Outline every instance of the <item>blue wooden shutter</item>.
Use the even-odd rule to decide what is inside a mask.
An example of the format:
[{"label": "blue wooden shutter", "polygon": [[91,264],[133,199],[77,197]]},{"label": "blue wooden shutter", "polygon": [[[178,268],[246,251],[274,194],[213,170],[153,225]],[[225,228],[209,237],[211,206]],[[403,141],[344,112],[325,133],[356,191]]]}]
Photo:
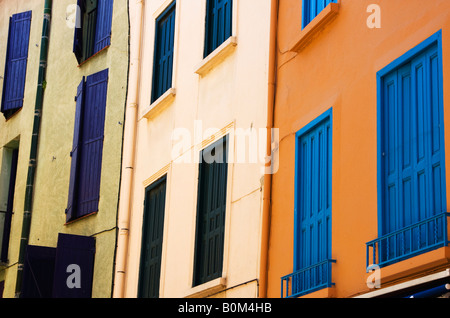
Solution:
[{"label": "blue wooden shutter", "polygon": [[[382,146],[381,150],[382,166],[382,223],[380,235],[388,234],[443,212],[446,208],[443,130],[442,88],[440,64],[437,44],[433,45],[383,77],[382,84]],[[385,246],[382,250],[382,262],[402,254],[418,249],[418,244],[426,241],[425,231],[419,231],[411,242],[411,237],[405,236],[405,244],[396,243],[403,251],[397,250],[394,244],[395,236],[389,243],[389,249]],[[442,232],[437,234],[442,237]]]},{"label": "blue wooden shutter", "polygon": [[160,277],[162,250],[163,239],[164,221],[166,186],[166,177],[163,177],[146,189],[146,194],[144,206],[144,213],[141,254],[140,271],[138,297],[143,298],[159,298]]},{"label": "blue wooden shutter", "polygon": [[100,183],[102,159],[105,116],[108,79],[108,69],[102,71],[87,77],[86,82],[86,89],[84,103],[84,109],[82,118],[81,151],[77,200],[77,217],[98,211],[98,204],[100,192]]},{"label": "blue wooden shutter", "polygon": [[[53,283],[53,298],[90,298],[92,294],[92,286],[94,265],[95,253],[95,237],[89,237],[59,233],[56,251],[54,276]],[[73,264],[79,267],[80,288],[71,288],[67,283],[68,279],[72,283],[71,274],[76,275],[76,271],[68,267]]]},{"label": "blue wooden shutter", "polygon": [[296,257],[294,267],[295,271],[314,265],[331,258],[331,160],[332,142],[330,117],[327,117],[299,136],[297,155],[297,204],[297,219],[298,225],[297,230]]},{"label": "blue wooden shutter", "polygon": [[48,298],[52,297],[53,283],[54,271],[55,267],[56,249],[54,248],[28,245],[26,250],[23,274],[23,278],[20,298]]},{"label": "blue wooden shutter", "polygon": [[85,79],[84,76],[77,89],[77,94],[75,98],[76,102],[75,121],[74,128],[73,145],[71,153],[71,168],[69,186],[69,190],[68,203],[66,211],[66,221],[71,221],[76,214],[77,202],[77,195],[78,175],[80,156],[80,147],[82,124],[83,112],[84,104]]},{"label": "blue wooden shutter", "polygon": [[[222,276],[224,239],[227,186],[227,174],[228,168],[227,159],[228,145],[227,136],[202,151],[202,161],[199,167],[199,181],[197,211],[196,242],[194,272],[194,285],[198,285]],[[220,159],[209,163],[204,157],[215,158]]]},{"label": "blue wooden shutter", "polygon": [[13,112],[23,106],[27,64],[29,40],[30,33],[31,19],[32,11],[25,12],[13,15],[10,19],[10,24],[6,62],[5,69],[1,111],[4,113],[9,112]]},{"label": "blue wooden shutter", "polygon": [[176,2],[174,1],[158,18],[156,22],[155,44],[154,49],[155,50],[152,92],[152,102],[154,102],[172,86],[173,59],[174,47],[175,19],[175,12]]},{"label": "blue wooden shutter", "polygon": [[79,64],[82,62],[83,56],[83,14],[85,10],[84,7],[84,0],[77,0],[77,1],[76,24],[74,34],[74,38],[73,51],[76,57]]},{"label": "blue wooden shutter", "polygon": [[219,46],[227,39],[232,35],[232,0],[207,0],[206,22],[205,39],[204,57],[208,56],[215,49]]},{"label": "blue wooden shutter", "polygon": [[334,2],[334,3],[338,0],[304,0],[303,3],[303,13],[302,26],[303,28],[311,22],[327,5]]},{"label": "blue wooden shutter", "polygon": [[100,51],[104,48],[110,45],[111,41],[111,31],[113,8],[113,0],[98,0],[97,11],[97,19],[95,37],[94,54]]}]

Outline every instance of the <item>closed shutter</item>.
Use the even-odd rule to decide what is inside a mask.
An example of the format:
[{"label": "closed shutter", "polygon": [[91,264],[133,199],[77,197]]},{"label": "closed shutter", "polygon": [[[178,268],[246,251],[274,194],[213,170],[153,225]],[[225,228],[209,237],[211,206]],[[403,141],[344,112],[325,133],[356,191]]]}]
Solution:
[{"label": "closed shutter", "polygon": [[[442,83],[440,79],[439,59],[437,51],[438,47],[434,45],[412,59],[405,64],[384,76],[382,84],[382,188],[383,206],[381,235],[388,234],[443,212],[446,210],[443,132],[443,113],[441,97]],[[416,239],[409,244],[410,237],[404,237],[409,242],[401,245],[414,250],[418,248],[417,244],[426,240],[425,231],[415,234]],[[395,248],[392,241],[390,245],[390,251],[382,257],[390,258],[400,254]],[[442,237],[442,232],[437,235]],[[430,235],[436,234],[431,231]]]},{"label": "closed shutter", "polygon": [[232,4],[233,0],[208,0],[207,3],[206,19],[205,42],[204,57],[206,57],[232,35]]},{"label": "closed shutter", "polygon": [[295,264],[295,270],[303,269],[331,258],[331,159],[332,143],[330,118],[328,117],[301,135],[298,143],[297,178],[297,222],[299,222],[297,233],[298,244],[296,253],[297,257]]},{"label": "closed shutter", "polygon": [[77,217],[98,211],[98,206],[100,191],[100,183],[102,160],[104,132],[108,77],[108,69],[102,71],[87,77],[86,82],[86,95],[84,101],[84,109],[82,117],[81,153],[79,170],[78,195],[78,202]]},{"label": "closed shutter", "polygon": [[310,23],[327,5],[331,3],[336,2],[336,0],[304,0],[303,3],[303,19],[302,26],[304,27]]},{"label": "closed shutter", "polygon": [[95,238],[91,237],[65,234],[59,233],[56,254],[53,284],[53,298],[90,298],[92,295],[92,288],[94,264],[95,252]]},{"label": "closed shutter", "polygon": [[138,297],[143,298],[159,298],[160,275],[163,237],[166,188],[166,177],[164,177],[148,188],[146,192],[144,207],[144,215],[142,237],[141,257],[139,287],[139,293]]},{"label": "closed shutter", "polygon": [[152,96],[152,102],[154,102],[172,86],[173,57],[174,49],[175,17],[175,12],[176,2],[174,1],[158,18],[156,22],[155,44],[154,48],[155,52],[154,62]]},{"label": "closed shutter", "polygon": [[20,298],[48,298],[52,297],[53,281],[55,264],[56,250],[55,248],[28,245],[26,249],[21,293]]},{"label": "closed shutter", "polygon": [[77,89],[75,119],[74,130],[73,145],[71,153],[71,170],[70,175],[69,188],[68,203],[66,211],[66,221],[70,221],[74,217],[76,213],[77,195],[77,182],[79,165],[80,157],[80,149],[81,134],[83,113],[84,103],[85,80],[83,76],[83,78]]},{"label": "closed shutter", "polygon": [[9,35],[8,39],[7,54],[5,66],[5,70],[1,110],[7,118],[14,112],[23,106],[27,64],[29,40],[30,33],[31,19],[32,11],[25,12],[13,15],[10,19]]},{"label": "closed shutter", "polygon": [[97,10],[97,21],[96,26],[95,37],[94,54],[100,51],[104,48],[110,45],[111,41],[111,28],[112,22],[113,4],[113,0],[99,0]]},{"label": "closed shutter", "polygon": [[213,162],[202,159],[199,170],[199,178],[196,239],[194,278],[194,285],[198,285],[216,278],[221,277],[223,265],[224,237],[227,187],[227,173],[228,169],[227,160],[227,136],[202,151],[202,158],[217,158]]}]

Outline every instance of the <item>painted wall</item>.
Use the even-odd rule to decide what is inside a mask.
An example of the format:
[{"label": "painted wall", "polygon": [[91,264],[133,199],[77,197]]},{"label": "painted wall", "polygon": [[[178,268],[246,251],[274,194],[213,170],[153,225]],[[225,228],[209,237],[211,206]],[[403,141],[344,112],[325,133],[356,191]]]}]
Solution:
[{"label": "painted wall", "polygon": [[[6,160],[9,145],[19,148],[19,154],[14,203],[14,213],[12,219],[10,241],[8,256],[8,262],[6,266],[0,267],[0,281],[5,281],[4,297],[14,297],[15,283],[17,268],[15,264],[18,258],[22,223],[23,211],[31,138],[31,134],[38,77],[40,42],[43,20],[44,1],[23,0],[11,2],[6,0],[1,0],[0,5],[0,61],[0,77],[0,90],[3,94],[3,80],[5,65],[9,25],[9,18],[14,14],[31,10],[32,11],[26,79],[23,108],[6,122],[4,115],[0,114],[0,152],[1,176],[0,193],[8,192],[5,186],[10,183],[8,179],[5,183],[5,176],[10,174]],[[6,200],[2,200],[2,204],[6,204]],[[0,210],[4,210],[2,205]]]},{"label": "painted wall", "polygon": [[[230,134],[231,158],[236,159],[236,138],[232,137],[237,129],[265,128],[266,124],[270,5],[270,0],[235,0],[233,6],[233,34],[237,42],[236,48],[215,62],[210,72],[202,76],[196,73],[202,63],[205,21],[206,0],[178,0],[176,5],[175,32],[175,48],[173,72],[173,88],[177,91],[172,100],[160,111],[154,114],[148,111],[156,105],[150,105],[155,21],[159,15],[172,1],[145,1],[142,41],[140,87],[135,161],[130,224],[130,237],[126,276],[125,297],[136,297],[138,284],[144,193],[145,188],[161,176],[167,173],[167,187],[161,277],[160,297],[209,296],[211,292],[202,293],[210,287],[217,287],[217,281],[192,288],[193,274],[198,175],[198,164],[193,161],[204,147],[213,141],[206,139],[213,134],[216,140],[226,134]],[[226,280],[226,291],[214,295],[220,297],[256,297],[258,292],[257,281],[259,274],[260,240],[261,226],[263,161],[250,162],[245,161],[241,163],[229,163],[228,171],[224,264],[223,276]],[[186,132],[188,136],[172,139],[172,132]],[[186,148],[180,147],[182,140],[188,143]],[[265,142],[260,149],[265,154]],[[238,288],[233,286],[248,282]]]},{"label": "painted wall", "polygon": [[[332,277],[335,287],[308,295],[308,297],[350,297],[370,291],[366,284],[366,254],[365,243],[378,236],[377,210],[377,93],[376,72],[419,44],[438,31],[442,30],[444,93],[444,116],[445,128],[450,126],[450,116],[446,106],[450,103],[449,88],[450,64],[446,58],[450,53],[450,6],[447,0],[413,1],[365,0],[359,1],[341,0],[337,16],[312,37],[302,50],[296,53],[289,50],[302,38],[301,27],[302,0],[280,0],[279,13],[277,82],[275,116],[275,127],[280,128],[280,168],[273,178],[273,201],[270,234],[268,280],[268,297],[280,297],[280,278],[293,272],[295,132],[332,107],[333,112],[332,195],[332,258],[338,260],[333,266]],[[420,276],[448,265],[446,258],[448,251],[442,248],[395,264],[382,269],[381,274],[382,287],[410,279],[414,275]],[[367,21],[371,13],[366,11],[370,4],[378,4],[381,10],[381,28],[368,28]],[[449,129],[445,129],[445,146],[450,149]],[[447,156],[447,198],[449,187],[449,156]]]},{"label": "painted wall", "polygon": [[[36,176],[33,211],[29,244],[56,247],[58,232],[96,237],[96,248],[92,297],[111,297],[116,235],[117,209],[120,178],[121,155],[125,101],[127,86],[128,54],[128,16],[126,0],[114,0],[111,46],[79,67],[73,51],[74,29],[68,24],[74,17],[74,11],[70,8],[77,2],[73,0],[59,0],[53,2],[47,73],[47,84],[45,92],[39,144],[38,165]],[[82,78],[100,71],[109,68],[109,73],[100,192],[99,211],[95,214],[66,225],[65,210],[67,206],[74,124],[75,116],[75,101],[76,89]],[[42,27],[43,1],[17,1],[23,5],[20,9],[10,5],[10,1],[2,1],[2,26],[1,43],[6,43],[5,37],[7,16],[27,6],[34,9],[31,29],[30,50],[27,80],[25,106],[18,117],[7,124],[0,122],[2,145],[22,132],[20,149],[24,149],[20,156],[16,202],[16,213],[13,219],[11,263],[17,258],[22,219],[21,213],[29,152],[31,122],[34,111],[34,100],[37,78],[40,36]],[[15,268],[11,267],[7,274],[5,296],[12,296],[15,282]],[[16,128],[11,128],[12,124],[20,120]],[[3,48],[0,59],[4,60]]]}]

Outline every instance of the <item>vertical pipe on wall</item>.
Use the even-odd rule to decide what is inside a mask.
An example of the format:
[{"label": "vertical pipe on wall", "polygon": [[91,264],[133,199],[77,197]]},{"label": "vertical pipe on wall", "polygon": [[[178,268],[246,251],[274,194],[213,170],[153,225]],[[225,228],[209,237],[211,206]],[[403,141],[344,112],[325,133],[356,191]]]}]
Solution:
[{"label": "vertical pipe on wall", "polygon": [[20,295],[22,286],[23,270],[26,248],[28,244],[31,222],[34,184],[36,168],[37,168],[37,158],[39,135],[40,126],[45,86],[45,78],[47,66],[47,59],[52,7],[52,0],[45,0],[44,8],[43,25],[41,40],[39,70],[37,90],[36,95],[34,119],[33,123],[31,145],[27,179],[25,197],[21,238],[20,243],[17,274],[15,292],[17,299]]},{"label": "vertical pipe on wall", "polygon": [[[271,10],[270,33],[269,55],[268,76],[268,89],[267,112],[267,152],[269,156],[272,152],[272,129],[274,125],[275,92],[276,88],[276,78],[277,36],[278,12],[278,0],[271,0]],[[261,248],[260,273],[260,278],[258,294],[260,298],[267,298],[268,256],[270,230],[271,208],[272,174],[266,172],[264,176],[263,212],[262,221]],[[272,160],[271,165],[275,164]]]},{"label": "vertical pipe on wall", "polygon": [[127,99],[124,138],[122,170],[122,177],[119,201],[118,220],[118,231],[116,259],[113,294],[114,298],[124,298],[127,256],[128,248],[130,215],[131,193],[134,170],[135,138],[136,134],[137,115],[138,107],[137,108],[139,79],[142,24],[144,0],[136,0],[135,2],[131,1],[130,4],[134,10],[135,18],[129,21],[135,21],[135,26],[130,27],[130,66],[128,83],[129,87]]}]

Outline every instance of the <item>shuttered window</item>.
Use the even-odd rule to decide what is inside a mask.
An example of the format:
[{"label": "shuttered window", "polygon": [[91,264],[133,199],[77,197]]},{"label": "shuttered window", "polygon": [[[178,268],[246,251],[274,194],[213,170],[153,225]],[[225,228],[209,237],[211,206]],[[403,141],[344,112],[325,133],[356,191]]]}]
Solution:
[{"label": "shuttered window", "polygon": [[152,89],[152,102],[156,101],[163,94],[172,87],[173,60],[174,50],[175,18],[176,1],[173,1],[157,19],[155,29],[154,62]]},{"label": "shuttered window", "polygon": [[94,265],[96,246],[95,238],[91,237],[59,233],[55,259],[52,296],[54,298],[90,298],[92,295],[92,288],[94,269]]},{"label": "shuttered window", "polygon": [[23,273],[23,278],[20,297],[23,298],[48,298],[52,297],[53,284],[55,264],[56,252],[56,248],[38,246],[28,245],[26,249],[25,259]]},{"label": "shuttered window", "polygon": [[[434,41],[426,47],[422,45],[400,58],[388,72],[384,71],[379,81],[379,156],[381,164],[379,170],[380,190],[381,236],[389,234],[430,218],[446,211],[445,149],[444,144],[442,64],[440,42]],[[426,226],[421,226],[410,235],[406,235],[402,243],[393,244],[389,243],[389,247],[379,247],[386,249],[382,261],[387,261],[414,249],[419,249],[429,243],[425,233]],[[432,231],[433,235],[442,236],[442,227]]]},{"label": "shuttered window", "polygon": [[98,211],[98,206],[100,191],[100,184],[102,160],[105,116],[108,79],[108,71],[107,69],[87,77],[86,81],[82,80],[77,89],[74,131],[71,167],[68,203],[66,211],[66,219],[68,222],[85,215]]},{"label": "shuttered window", "polygon": [[204,57],[206,57],[232,35],[232,26],[233,0],[206,0],[207,4],[206,11],[205,38]]},{"label": "shuttered window", "polygon": [[166,177],[163,177],[146,189],[144,208],[143,228],[142,237],[140,272],[138,295],[139,298],[159,298],[160,277],[163,237],[166,188]]},{"label": "shuttered window", "polygon": [[113,9],[113,0],[78,0],[77,3],[78,7],[77,14],[77,19],[78,24],[75,29],[73,50],[79,64],[80,64],[95,54],[107,47],[111,44],[111,29]]},{"label": "shuttered window", "polygon": [[223,139],[204,149],[201,154],[201,162],[199,166],[199,176],[197,213],[196,236],[195,261],[194,268],[194,286],[195,286],[222,276],[224,243],[225,218],[227,189],[227,175],[228,167],[227,163],[228,141],[226,136]]},{"label": "shuttered window", "polygon": [[15,190],[17,169],[18,161],[18,149],[10,150],[8,149],[4,151],[4,157],[10,157],[10,163],[8,167],[3,167],[3,171],[9,171],[8,181],[8,186],[4,189],[0,189],[0,191],[7,191],[6,200],[6,210],[4,211],[0,210],[0,262],[8,262],[8,254],[10,238],[11,227],[11,223],[13,214]]},{"label": "shuttered window", "polygon": [[3,83],[3,88],[1,110],[7,120],[9,118],[23,106],[27,64],[30,31],[32,11],[22,13],[16,14],[10,18],[8,38],[5,68]]},{"label": "shuttered window", "polygon": [[328,4],[333,3],[337,3],[337,0],[303,0],[303,9],[302,28],[306,27]]},{"label": "shuttered window", "polygon": [[329,263],[331,259],[331,214],[332,210],[331,201],[332,144],[331,109],[297,132],[296,167],[295,210],[294,272],[298,273],[292,288],[292,294],[300,294],[318,288],[331,285]]}]

